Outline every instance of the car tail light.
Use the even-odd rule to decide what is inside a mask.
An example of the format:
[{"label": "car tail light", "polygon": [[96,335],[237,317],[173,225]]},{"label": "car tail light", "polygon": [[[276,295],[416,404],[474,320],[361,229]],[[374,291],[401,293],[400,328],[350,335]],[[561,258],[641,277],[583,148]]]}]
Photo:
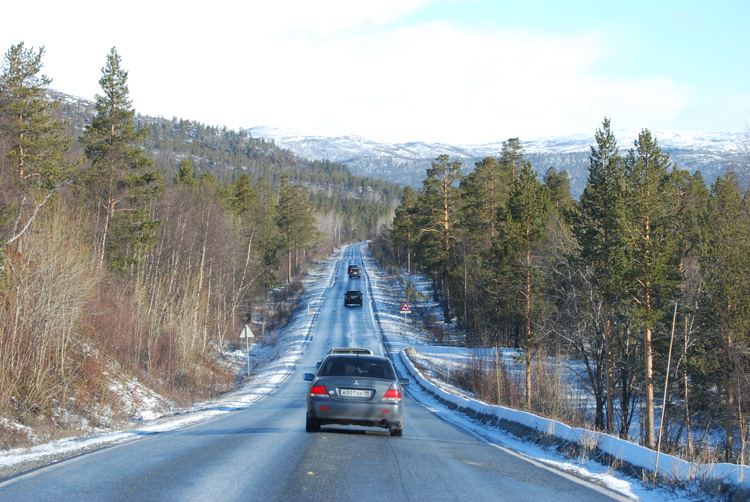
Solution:
[{"label": "car tail light", "polygon": [[402,393],[395,387],[390,387],[386,392],[381,401],[388,401],[397,402],[401,401],[402,397]]},{"label": "car tail light", "polygon": [[310,395],[313,396],[328,396],[328,392],[324,386],[319,384],[312,387],[310,391]]}]

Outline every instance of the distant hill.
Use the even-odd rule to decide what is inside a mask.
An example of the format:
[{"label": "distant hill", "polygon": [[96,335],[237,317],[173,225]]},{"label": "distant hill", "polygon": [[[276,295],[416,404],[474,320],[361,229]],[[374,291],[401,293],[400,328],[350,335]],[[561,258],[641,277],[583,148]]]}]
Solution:
[{"label": "distant hill", "polygon": [[[255,180],[262,178],[272,186],[278,186],[284,176],[305,186],[311,201],[319,216],[329,221],[340,220],[347,227],[343,240],[356,241],[373,237],[391,218],[393,209],[398,203],[403,187],[381,177],[354,174],[344,165],[322,157],[316,159],[303,157],[273,140],[254,136],[247,131],[236,131],[218,126],[210,126],[186,119],[153,117],[136,114],[134,121],[137,128],[149,130],[143,147],[154,162],[154,168],[160,171],[166,180],[172,181],[182,159],[189,159],[197,176],[211,174],[223,185],[245,173]],[[69,121],[69,132],[73,138],[80,136],[95,114],[95,107],[93,101],[50,90],[47,96],[59,102],[57,112],[60,117]],[[83,155],[80,143],[73,141],[73,155]]]},{"label": "distant hill", "polygon": [[[153,117],[136,114],[135,127],[149,129],[149,134],[143,146],[155,161],[157,168],[170,176],[175,173],[181,159],[189,158],[199,174],[210,173],[223,181],[230,181],[244,172],[255,178],[263,177],[275,185],[284,174],[306,185],[313,193],[322,192],[330,196],[334,193],[341,199],[354,198],[366,199],[391,205],[397,203],[402,188],[380,177],[371,178],[367,175],[354,175],[347,167],[328,158],[326,162],[315,162],[325,157],[305,157],[270,139],[252,135],[247,131],[235,131],[219,126],[210,126],[186,119]],[[50,90],[47,98],[59,101],[58,115],[70,122],[70,134],[75,138],[81,135],[95,113],[93,101]],[[74,142],[72,147],[79,148],[78,143]]]},{"label": "distant hill", "polygon": [[[357,136],[330,137],[319,135],[305,135],[289,129],[266,127],[255,127],[248,130],[253,137],[271,139],[278,145],[306,159],[327,159],[347,166],[352,173],[420,188],[427,168],[438,155],[445,154],[463,162],[465,173],[470,172],[477,161],[489,156],[499,156],[503,142],[472,145],[453,145],[421,142],[399,143],[380,142]],[[669,152],[678,167],[693,173],[699,170],[709,184],[731,164],[738,161],[744,137],[743,133],[701,133],[666,131],[651,131],[665,151]],[[577,198],[584,189],[588,176],[590,146],[595,143],[593,131],[591,135],[576,135],[536,138],[520,138],[526,152],[525,156],[541,176],[551,166],[569,173],[572,195]],[[621,155],[625,155],[637,137],[638,131],[615,131]]]}]

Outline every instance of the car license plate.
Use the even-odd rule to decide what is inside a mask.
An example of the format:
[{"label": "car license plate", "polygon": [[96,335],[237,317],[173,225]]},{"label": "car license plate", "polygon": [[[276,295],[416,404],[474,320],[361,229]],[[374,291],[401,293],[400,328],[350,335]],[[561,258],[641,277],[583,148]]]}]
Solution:
[{"label": "car license plate", "polygon": [[339,389],[339,393],[341,397],[364,398],[368,398],[372,395],[370,390],[356,389]]}]

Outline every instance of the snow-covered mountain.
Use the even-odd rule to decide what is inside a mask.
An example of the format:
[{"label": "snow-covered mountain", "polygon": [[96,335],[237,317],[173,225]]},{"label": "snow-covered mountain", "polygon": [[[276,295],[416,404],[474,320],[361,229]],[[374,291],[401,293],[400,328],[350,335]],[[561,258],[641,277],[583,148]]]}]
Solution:
[{"label": "snow-covered mountain", "polygon": [[[333,136],[306,134],[290,129],[271,127],[255,127],[248,130],[254,137],[272,139],[278,145],[304,158],[315,160],[325,159],[347,165],[353,173],[378,178],[419,188],[432,161],[441,154],[448,154],[452,160],[462,160],[465,172],[470,172],[477,161],[489,156],[499,156],[503,141],[484,144],[458,145],[421,142],[393,143],[376,141],[353,135]],[[740,161],[745,134],[741,133],[701,133],[657,130],[652,132],[663,149],[670,153],[677,166],[691,172],[700,171],[707,183],[711,183],[728,165]],[[542,176],[550,166],[569,172],[573,197],[578,197],[584,188],[588,175],[590,146],[596,143],[593,133],[550,137],[520,138],[526,157]],[[640,131],[614,131],[622,154],[632,147]]]}]

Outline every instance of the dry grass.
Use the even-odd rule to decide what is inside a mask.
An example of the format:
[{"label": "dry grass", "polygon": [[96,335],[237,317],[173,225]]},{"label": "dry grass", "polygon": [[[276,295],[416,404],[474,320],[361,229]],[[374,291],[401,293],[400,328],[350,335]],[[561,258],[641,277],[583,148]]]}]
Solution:
[{"label": "dry grass", "polygon": [[[580,393],[569,381],[567,369],[560,360],[552,360],[539,356],[532,361],[532,380],[534,384],[534,396],[532,412],[573,426],[582,426],[591,425],[585,422],[585,407]],[[513,375],[501,361],[497,361],[492,357],[472,355],[471,360],[453,374],[458,386],[471,393],[479,400],[492,404],[496,404],[516,409],[524,409],[524,388],[523,375]]]}]

